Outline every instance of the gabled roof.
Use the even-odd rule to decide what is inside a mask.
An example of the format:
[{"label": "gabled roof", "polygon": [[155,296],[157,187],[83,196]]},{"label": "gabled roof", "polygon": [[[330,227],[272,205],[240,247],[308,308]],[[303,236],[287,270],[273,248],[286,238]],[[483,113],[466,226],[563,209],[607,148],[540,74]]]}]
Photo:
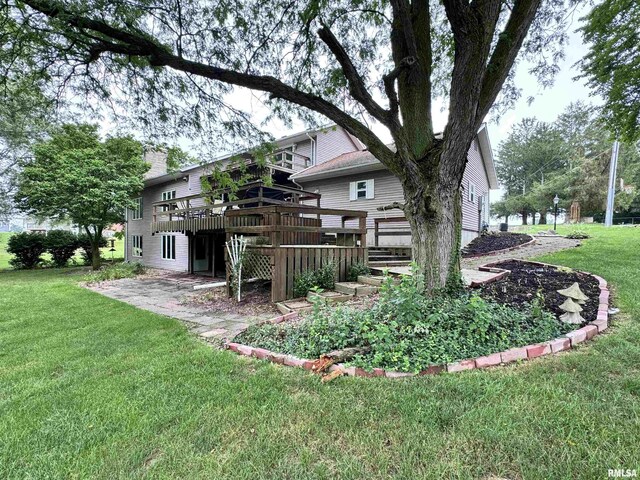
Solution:
[{"label": "gabled roof", "polygon": [[[368,171],[381,170],[387,169],[369,150],[362,150],[343,154],[323,163],[313,166],[291,175],[291,179],[297,182],[304,182],[314,180],[318,180]],[[485,123],[478,132],[477,137],[480,150],[488,180],[490,189],[498,189],[498,185],[493,156]],[[394,145],[389,145],[390,148],[394,149]]]}]

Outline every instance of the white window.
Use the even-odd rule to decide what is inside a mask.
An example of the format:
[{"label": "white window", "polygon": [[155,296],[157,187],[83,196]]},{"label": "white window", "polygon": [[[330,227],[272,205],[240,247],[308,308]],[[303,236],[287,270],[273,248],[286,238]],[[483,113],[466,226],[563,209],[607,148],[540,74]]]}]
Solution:
[{"label": "white window", "polygon": [[364,199],[374,199],[374,179],[369,179],[367,180],[362,180],[354,182],[350,182],[350,200],[352,201]]},{"label": "white window", "polygon": [[135,257],[142,257],[143,255],[143,237],[140,235],[134,235],[130,238],[132,239],[132,256]]},{"label": "white window", "polygon": [[469,181],[468,197],[468,201],[472,203],[475,203],[476,199],[476,186],[474,183],[470,182]]},{"label": "white window", "polygon": [[143,217],[143,201],[142,197],[137,197],[139,198],[134,199],[134,206],[131,210],[131,218],[134,220],[142,219]]},{"label": "white window", "polygon": [[162,235],[162,259],[169,260],[176,260],[176,252],[175,241],[176,237],[173,235]]},{"label": "white window", "polygon": [[[176,198],[176,190],[172,190],[168,191],[162,192],[162,201],[168,201]],[[166,205],[165,204],[162,208],[164,212],[165,211],[169,210],[170,206]]]}]

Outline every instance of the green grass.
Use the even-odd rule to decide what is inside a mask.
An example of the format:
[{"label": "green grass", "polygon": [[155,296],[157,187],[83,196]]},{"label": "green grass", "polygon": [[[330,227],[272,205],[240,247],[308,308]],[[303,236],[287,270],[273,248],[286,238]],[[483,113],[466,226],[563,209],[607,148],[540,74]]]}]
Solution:
[{"label": "green grass", "polygon": [[[12,268],[9,261],[13,256],[6,251],[8,239],[13,233],[3,232],[0,235],[0,270]],[[113,254],[113,259],[118,260],[124,258],[124,239],[115,239],[115,243],[114,247],[116,251]],[[102,255],[105,260],[111,260],[112,256],[109,247],[101,248]],[[79,251],[73,258],[78,264],[82,264],[82,260]],[[46,252],[41,258],[48,260],[52,257]]]},{"label": "green grass", "polygon": [[80,288],[73,269],[0,273],[0,478],[306,478],[486,478],[492,475],[513,479],[606,478],[609,468],[640,468],[640,256],[640,228],[588,228],[593,235],[582,247],[551,255],[543,259],[591,271],[611,280],[621,311],[609,333],[572,352],[519,365],[485,371],[398,380],[343,378],[322,386],[318,378],[303,371],[243,358],[202,345],[174,320],[155,315]]}]

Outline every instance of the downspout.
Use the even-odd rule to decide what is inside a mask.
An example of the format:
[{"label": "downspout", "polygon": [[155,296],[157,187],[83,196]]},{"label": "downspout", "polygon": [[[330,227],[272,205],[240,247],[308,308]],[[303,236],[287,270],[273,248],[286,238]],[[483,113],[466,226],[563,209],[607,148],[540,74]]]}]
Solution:
[{"label": "downspout", "polygon": [[312,166],[315,166],[317,162],[316,153],[316,140],[306,132],[306,136],[310,139],[311,143],[311,154]]}]

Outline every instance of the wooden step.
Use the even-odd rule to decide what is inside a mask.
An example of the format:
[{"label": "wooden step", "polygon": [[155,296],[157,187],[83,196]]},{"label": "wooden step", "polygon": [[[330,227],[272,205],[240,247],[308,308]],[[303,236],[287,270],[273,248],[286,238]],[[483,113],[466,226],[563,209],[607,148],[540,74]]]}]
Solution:
[{"label": "wooden step", "polygon": [[406,266],[410,265],[411,261],[409,260],[400,260],[398,261],[377,261],[369,262],[368,265],[371,268],[378,268],[378,269],[386,267],[401,266]]},{"label": "wooden step", "polygon": [[370,285],[378,287],[381,286],[385,278],[384,276],[370,275],[366,275],[368,276],[360,275],[362,276],[358,276],[357,280],[358,282],[363,284]]},{"label": "wooden step", "polygon": [[355,296],[363,296],[373,294],[377,292],[377,287],[357,282],[337,282],[334,287],[336,291],[342,293]]},{"label": "wooden step", "polygon": [[293,312],[302,312],[309,311],[313,308],[313,304],[304,298],[298,298],[296,299],[288,300],[281,302],[277,303],[276,306],[281,313],[285,314]]},{"label": "wooden step", "polygon": [[352,295],[338,292],[336,291],[330,291],[316,292],[310,291],[307,295],[307,301],[312,302],[315,297],[319,297],[324,299],[330,303],[341,302],[347,301],[353,297]]}]

